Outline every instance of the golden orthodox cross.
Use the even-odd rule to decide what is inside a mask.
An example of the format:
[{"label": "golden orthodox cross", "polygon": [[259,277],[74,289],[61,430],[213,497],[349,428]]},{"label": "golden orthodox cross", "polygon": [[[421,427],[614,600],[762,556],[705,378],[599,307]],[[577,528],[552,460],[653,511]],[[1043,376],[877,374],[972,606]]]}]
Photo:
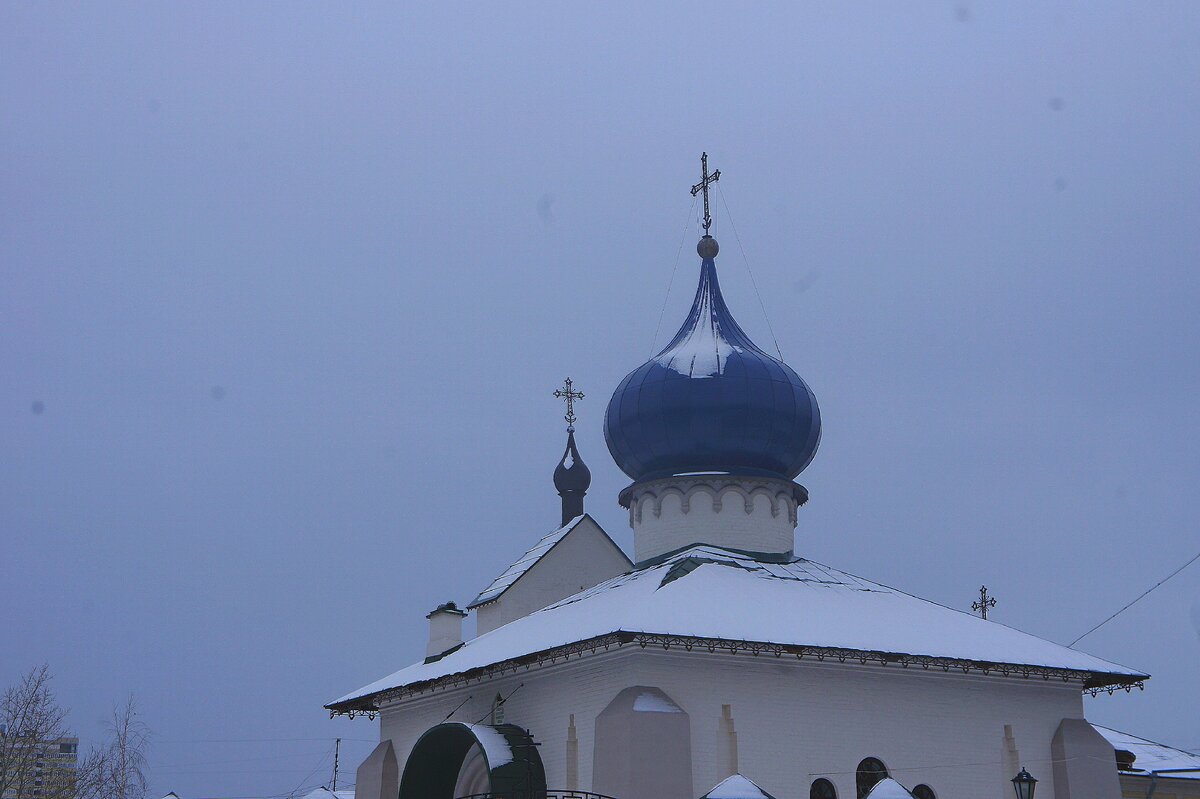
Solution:
[{"label": "golden orthodox cross", "polygon": [[694,197],[699,193],[703,192],[704,206],[704,224],[705,236],[709,235],[709,230],[711,226],[711,217],[709,211],[709,185],[718,181],[721,174],[719,168],[709,176],[707,162],[707,154],[705,151],[702,155],[702,181],[692,186],[690,194]]},{"label": "golden orthodox cross", "polygon": [[986,586],[981,586],[980,591],[980,599],[972,604],[972,611],[980,614],[983,619],[987,619],[988,609],[996,607],[996,599],[988,595]]},{"label": "golden orthodox cross", "polygon": [[554,397],[566,400],[567,412],[564,418],[568,424],[568,430],[572,432],[576,417],[573,411],[574,402],[578,400],[582,400],[585,396],[582,392],[574,391],[572,381],[569,377],[565,379],[563,388],[555,390]]}]

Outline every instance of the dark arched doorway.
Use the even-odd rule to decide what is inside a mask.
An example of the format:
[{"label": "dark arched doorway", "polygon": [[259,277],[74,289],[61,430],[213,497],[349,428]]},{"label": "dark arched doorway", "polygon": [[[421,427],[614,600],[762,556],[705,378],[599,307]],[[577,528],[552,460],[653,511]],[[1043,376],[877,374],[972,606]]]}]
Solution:
[{"label": "dark arched doorway", "polygon": [[400,782],[399,799],[455,799],[455,786],[468,755],[481,756],[486,767],[489,793],[505,796],[539,796],[545,793],[545,772],[534,742],[524,729],[510,724],[491,726],[451,722],[438,725],[427,730],[417,742],[408,756]]}]

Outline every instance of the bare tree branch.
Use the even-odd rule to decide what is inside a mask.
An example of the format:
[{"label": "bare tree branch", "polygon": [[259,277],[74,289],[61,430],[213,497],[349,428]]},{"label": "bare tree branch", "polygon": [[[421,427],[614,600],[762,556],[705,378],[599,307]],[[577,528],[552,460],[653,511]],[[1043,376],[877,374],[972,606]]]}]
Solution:
[{"label": "bare tree branch", "polygon": [[47,785],[38,772],[39,758],[43,758],[50,743],[69,736],[64,724],[66,713],[58,704],[50,688],[51,674],[45,664],[32,669],[23,676],[19,684],[6,690],[0,702],[0,727],[4,728],[0,740],[0,795],[31,796],[35,785],[42,799],[69,799],[74,793],[74,784],[56,777]]},{"label": "bare tree branch", "polygon": [[50,686],[52,676],[47,665],[32,668],[0,697],[0,796],[18,799],[145,799],[147,788],[145,769],[150,733],[140,717],[136,703],[132,696],[121,706],[115,707],[108,728],[108,741],[79,757],[76,740],[65,725],[66,710],[59,706]]},{"label": "bare tree branch", "polygon": [[149,742],[149,730],[140,717],[135,699],[131,695],[124,705],[114,708],[109,727],[110,740],[105,752],[104,777],[101,781],[98,799],[145,799],[147,788],[145,773],[145,755]]}]

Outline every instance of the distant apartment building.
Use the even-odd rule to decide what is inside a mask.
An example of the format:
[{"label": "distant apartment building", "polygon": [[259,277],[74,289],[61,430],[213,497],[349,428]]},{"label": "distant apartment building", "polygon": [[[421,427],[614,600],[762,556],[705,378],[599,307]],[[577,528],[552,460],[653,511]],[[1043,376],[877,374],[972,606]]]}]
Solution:
[{"label": "distant apartment building", "polygon": [[75,796],[76,774],[78,759],[78,739],[74,737],[63,737],[50,740],[40,740],[17,734],[10,734],[0,726],[0,750],[2,757],[0,765],[4,770],[0,799],[71,799]]}]

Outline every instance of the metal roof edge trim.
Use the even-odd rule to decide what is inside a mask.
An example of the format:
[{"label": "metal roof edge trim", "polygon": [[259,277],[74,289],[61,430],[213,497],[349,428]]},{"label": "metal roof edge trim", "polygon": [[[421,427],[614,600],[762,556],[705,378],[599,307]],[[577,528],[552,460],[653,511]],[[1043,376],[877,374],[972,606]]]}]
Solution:
[{"label": "metal roof edge trim", "polygon": [[899,665],[903,668],[917,666],[924,670],[939,669],[943,671],[979,672],[986,676],[995,673],[1002,677],[1057,679],[1063,682],[1079,681],[1083,690],[1095,695],[1103,691],[1142,689],[1149,674],[1120,674],[1024,664],[981,661],[958,658],[865,650],[649,633],[616,631],[610,633],[432,679],[392,687],[324,706],[331,715],[378,714],[380,701],[387,702],[433,690],[444,689],[503,674],[509,671],[549,663],[632,644],[644,649],[651,647],[667,650],[677,646],[689,652],[698,648],[711,654],[720,650],[733,654],[768,655],[778,658],[788,655],[800,660],[810,657],[820,662],[832,659],[842,663],[857,661],[862,665]]}]

